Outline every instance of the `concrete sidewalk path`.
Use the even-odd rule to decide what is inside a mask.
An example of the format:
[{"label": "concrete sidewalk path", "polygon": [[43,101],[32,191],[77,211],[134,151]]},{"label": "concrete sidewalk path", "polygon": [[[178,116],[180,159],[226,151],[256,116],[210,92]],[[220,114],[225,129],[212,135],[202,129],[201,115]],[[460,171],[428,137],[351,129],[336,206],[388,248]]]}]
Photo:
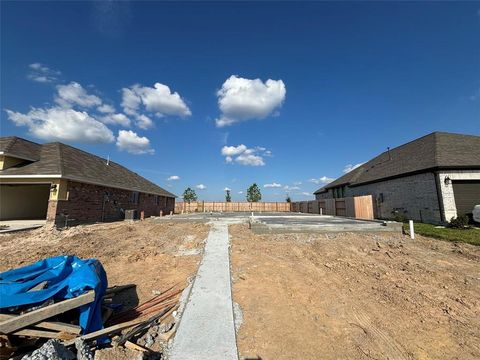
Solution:
[{"label": "concrete sidewalk path", "polygon": [[215,360],[238,360],[231,291],[229,248],[228,221],[214,221],[207,239],[203,257],[189,298],[175,337],[169,359],[174,360],[200,360],[204,359]]}]

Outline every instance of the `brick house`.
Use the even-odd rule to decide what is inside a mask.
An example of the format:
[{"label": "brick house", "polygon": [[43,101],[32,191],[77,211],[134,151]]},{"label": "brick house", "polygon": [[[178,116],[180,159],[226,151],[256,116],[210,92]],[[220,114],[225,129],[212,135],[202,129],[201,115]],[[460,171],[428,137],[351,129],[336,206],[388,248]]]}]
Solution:
[{"label": "brick house", "polygon": [[61,225],[68,219],[70,223],[109,221],[125,219],[125,210],[144,211],[145,216],[158,216],[161,210],[164,214],[174,210],[176,196],[137,174],[120,165],[73,147],[58,142],[43,144],[39,144],[16,137],[1,137],[0,142],[0,220],[25,219],[43,219]]},{"label": "brick house", "polygon": [[316,199],[337,198],[364,195],[373,195],[375,218],[389,219],[398,214],[417,221],[432,223],[443,223],[462,214],[470,214],[475,204],[480,204],[480,136],[455,134],[442,132],[435,132],[384,152],[315,192]]}]

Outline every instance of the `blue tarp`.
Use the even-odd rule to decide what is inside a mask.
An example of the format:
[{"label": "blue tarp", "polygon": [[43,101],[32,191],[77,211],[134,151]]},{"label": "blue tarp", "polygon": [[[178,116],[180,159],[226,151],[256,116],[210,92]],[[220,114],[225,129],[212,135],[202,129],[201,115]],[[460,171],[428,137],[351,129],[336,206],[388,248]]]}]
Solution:
[{"label": "blue tarp", "polygon": [[[82,334],[89,333],[103,328],[101,313],[101,304],[102,298],[108,285],[106,274],[100,262],[95,259],[82,260],[74,256],[59,256],[42,260],[27,266],[0,273],[0,309],[4,313],[7,308],[37,305],[49,299],[57,301],[76,297],[91,290],[95,290],[95,299],[92,303],[79,307],[79,324],[82,329]],[[47,280],[47,287],[41,290],[29,291],[30,289]]]}]

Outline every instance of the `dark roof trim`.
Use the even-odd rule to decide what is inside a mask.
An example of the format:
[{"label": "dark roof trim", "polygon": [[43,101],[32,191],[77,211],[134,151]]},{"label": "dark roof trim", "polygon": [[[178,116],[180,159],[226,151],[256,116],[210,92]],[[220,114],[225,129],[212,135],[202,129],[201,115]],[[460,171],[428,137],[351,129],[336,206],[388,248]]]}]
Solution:
[{"label": "dark roof trim", "polygon": [[[374,180],[360,183],[348,184],[349,187],[355,187],[375,183],[381,182],[394,179],[411,176],[420,174],[446,170],[475,170],[480,169],[480,165],[476,165],[472,166],[460,166],[438,167],[434,167],[411,172],[405,173]],[[339,186],[341,185],[336,185]]]},{"label": "dark roof trim", "polygon": [[169,192],[165,191],[165,193],[155,192],[150,192],[136,188],[119,187],[119,186],[112,185],[99,182],[95,182],[90,180],[87,180],[70,176],[61,176],[61,179],[78,182],[78,183],[82,183],[100,186],[109,188],[113,188],[123,190],[137,192],[147,194],[151,194],[160,196],[173,198],[177,198],[178,196]]}]

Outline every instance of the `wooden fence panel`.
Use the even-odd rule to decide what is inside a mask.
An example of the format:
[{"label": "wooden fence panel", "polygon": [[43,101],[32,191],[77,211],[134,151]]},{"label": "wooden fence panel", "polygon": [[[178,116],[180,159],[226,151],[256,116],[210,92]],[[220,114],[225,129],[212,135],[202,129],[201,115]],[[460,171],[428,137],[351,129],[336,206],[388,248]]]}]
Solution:
[{"label": "wooden fence panel", "polygon": [[343,216],[369,220],[374,218],[372,195],[366,195],[368,196],[350,197],[348,198],[326,199],[311,201],[294,202],[289,205],[292,212],[297,212],[317,214],[321,213],[324,215]]},{"label": "wooden fence panel", "polygon": [[287,202],[259,202],[255,203],[243,202],[215,202],[199,201],[197,202],[188,203],[182,202],[176,202],[175,207],[175,213],[209,212],[252,212],[250,211],[259,212],[291,212],[291,204]]},{"label": "wooden fence panel", "polygon": [[346,216],[346,204],[344,199],[342,198],[340,199],[336,199],[335,204],[335,212],[336,216]]},{"label": "wooden fence panel", "polygon": [[374,218],[373,203],[373,199],[371,195],[365,195],[367,196],[362,196],[354,197],[354,199],[355,217],[361,219],[373,220]]}]

